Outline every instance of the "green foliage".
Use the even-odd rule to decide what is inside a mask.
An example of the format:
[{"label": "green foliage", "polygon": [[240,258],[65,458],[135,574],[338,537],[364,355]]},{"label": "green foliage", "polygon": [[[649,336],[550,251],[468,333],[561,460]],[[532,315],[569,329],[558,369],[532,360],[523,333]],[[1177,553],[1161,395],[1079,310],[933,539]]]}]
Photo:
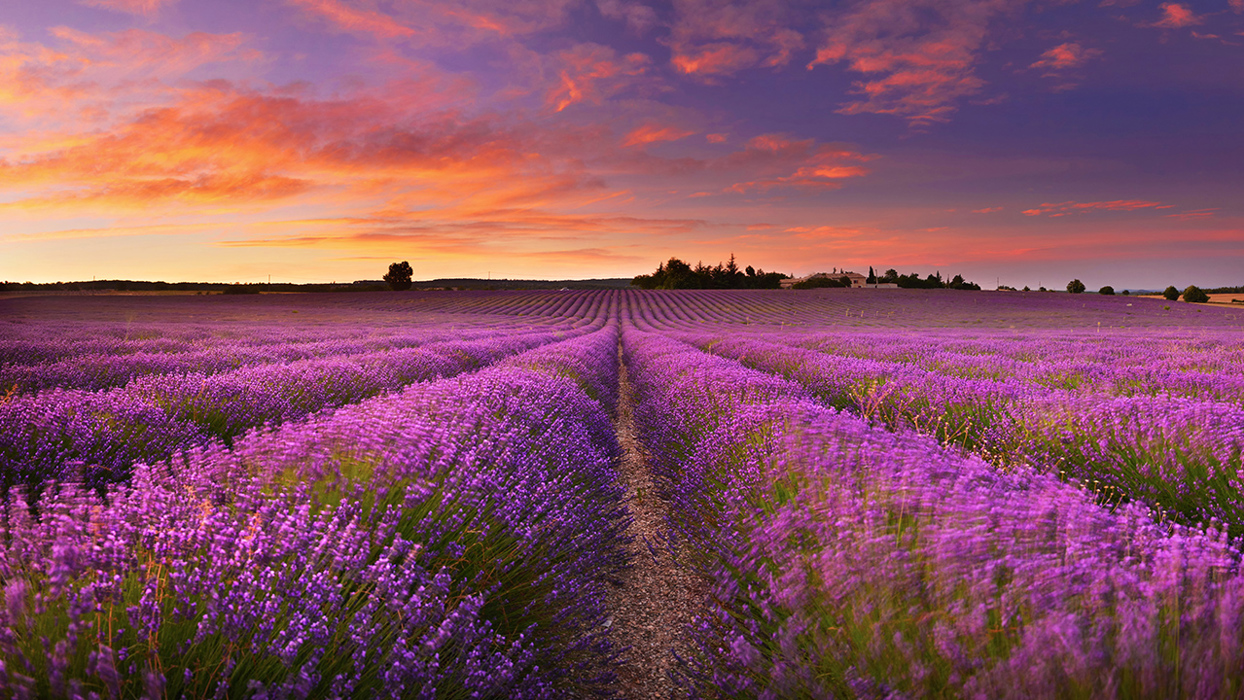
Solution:
[{"label": "green foliage", "polygon": [[412,285],[413,269],[407,261],[403,261],[399,263],[392,263],[389,267],[388,273],[383,276],[383,280],[395,291],[409,290]]},{"label": "green foliage", "polygon": [[1163,293],[1164,298],[1169,301],[1175,301],[1179,299],[1181,292],[1173,285],[1166,288]]},{"label": "green foliage", "polygon": [[980,290],[980,285],[965,281],[962,275],[956,275],[948,281],[944,281],[939,271],[922,278],[916,273],[901,275],[891,268],[877,280],[882,283],[895,283],[901,288],[928,289],[936,289],[945,288],[961,290]]},{"label": "green foliage", "polygon": [[837,278],[825,276],[813,276],[792,285],[793,289],[837,288],[851,288],[851,282],[849,277],[843,276]]},{"label": "green foliage", "polygon": [[1115,295],[1114,287],[1107,285],[1099,288],[1099,294],[1104,295]]},{"label": "green foliage", "polygon": [[1076,294],[1082,293],[1087,289],[1083,282],[1078,279],[1074,279],[1068,283],[1066,288],[1069,293]]},{"label": "green foliage", "polygon": [[1205,303],[1209,301],[1209,297],[1205,292],[1195,285],[1190,285],[1183,291],[1182,295],[1185,302],[1196,303]]},{"label": "green foliage", "polygon": [[698,263],[694,267],[675,257],[659,265],[654,273],[635,277],[630,284],[645,289],[780,289],[780,281],[788,276],[781,273],[758,270],[749,265],[745,270],[740,270],[732,254],[728,262],[711,267]]}]

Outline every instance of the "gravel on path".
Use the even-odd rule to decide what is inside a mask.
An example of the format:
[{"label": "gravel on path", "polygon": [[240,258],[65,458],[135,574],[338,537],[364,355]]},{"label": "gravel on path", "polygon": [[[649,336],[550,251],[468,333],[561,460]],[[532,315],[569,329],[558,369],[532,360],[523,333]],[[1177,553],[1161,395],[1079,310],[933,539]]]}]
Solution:
[{"label": "gravel on path", "polygon": [[621,577],[621,584],[611,588],[609,598],[615,642],[622,647],[630,647],[621,660],[617,673],[622,697],[638,699],[686,697],[674,684],[670,673],[675,663],[674,652],[686,659],[690,649],[686,633],[689,623],[702,610],[707,590],[707,584],[686,566],[679,564],[664,543],[669,505],[659,497],[635,424],[632,391],[619,346],[619,397],[615,426],[622,453],[619,469],[620,478],[627,491],[627,504],[632,514],[630,554],[633,565]]}]

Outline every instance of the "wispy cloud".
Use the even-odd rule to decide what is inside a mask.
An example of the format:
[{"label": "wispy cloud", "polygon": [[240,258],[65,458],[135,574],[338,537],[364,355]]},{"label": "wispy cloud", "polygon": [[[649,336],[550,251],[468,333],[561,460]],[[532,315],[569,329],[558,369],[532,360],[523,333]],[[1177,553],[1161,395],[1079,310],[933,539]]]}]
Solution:
[{"label": "wispy cloud", "polygon": [[156,14],[164,7],[175,4],[178,0],[80,0],[81,4],[88,6],[102,8],[130,14],[149,17]]},{"label": "wispy cloud", "polygon": [[323,20],[330,26],[340,31],[365,34],[382,39],[389,39],[414,36],[417,31],[398,21],[391,16],[381,12],[357,8],[340,0],[286,0],[290,3]]},{"label": "wispy cloud", "polygon": [[1160,202],[1143,200],[1114,200],[1110,201],[1080,202],[1071,201],[1059,203],[1044,203],[1037,207],[1021,212],[1028,216],[1041,216],[1058,217],[1073,214],[1078,214],[1100,211],[1132,211],[1148,209],[1164,209],[1171,208],[1175,205],[1165,205]]},{"label": "wispy cloud", "polygon": [[672,126],[649,123],[641,126],[627,134],[623,141],[624,146],[644,145],[657,142],[675,141],[694,134],[695,132],[682,129]]},{"label": "wispy cloud", "polygon": [[976,55],[985,42],[992,22],[1024,5],[1023,0],[963,0],[955,2],[936,0],[863,0],[844,13],[828,16],[826,37],[808,67],[845,62],[850,70],[874,76],[854,84],[860,99],[846,103],[839,111],[845,114],[892,114],[906,119],[917,128],[949,120],[961,98],[978,94],[986,83],[975,74]]},{"label": "wispy cloud", "polygon": [[1181,28],[1196,25],[1202,23],[1202,18],[1198,16],[1187,6],[1177,3],[1163,3],[1160,7],[1163,13],[1162,18],[1150,26],[1165,28]]},{"label": "wispy cloud", "polygon": [[671,49],[671,65],[682,74],[708,82],[714,82],[748,68],[759,67],[775,68],[787,65],[805,45],[804,35],[787,24],[797,14],[795,4],[776,0],[676,0],[674,4],[675,17],[665,42]]},{"label": "wispy cloud", "polygon": [[635,53],[620,56],[614,49],[596,44],[581,44],[573,48],[558,52],[549,59],[555,67],[557,76],[546,95],[546,103],[557,113],[573,105],[582,102],[598,105],[621,92],[636,85],[647,72],[651,62],[645,54]]},{"label": "wispy cloud", "polygon": [[1087,61],[1102,55],[1103,51],[1099,49],[1086,48],[1075,42],[1067,42],[1054,47],[1042,53],[1040,59],[1028,67],[1034,69],[1045,69],[1047,75],[1078,67]]}]

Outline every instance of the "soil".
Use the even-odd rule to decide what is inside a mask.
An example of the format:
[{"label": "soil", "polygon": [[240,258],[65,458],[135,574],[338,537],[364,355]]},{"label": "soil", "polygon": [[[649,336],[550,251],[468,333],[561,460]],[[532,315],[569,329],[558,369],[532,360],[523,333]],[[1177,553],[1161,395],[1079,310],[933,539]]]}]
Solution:
[{"label": "soil", "polygon": [[619,466],[620,480],[627,490],[628,506],[634,519],[629,533],[634,539],[630,546],[633,566],[621,576],[621,583],[609,592],[615,643],[629,648],[617,669],[620,694],[626,698],[674,698],[687,696],[674,683],[671,673],[676,663],[674,653],[686,659],[689,652],[686,629],[700,609],[707,592],[706,583],[697,575],[677,562],[666,547],[664,535],[670,505],[659,497],[635,424],[632,391],[624,364],[620,369],[619,399],[615,426],[623,454]]}]

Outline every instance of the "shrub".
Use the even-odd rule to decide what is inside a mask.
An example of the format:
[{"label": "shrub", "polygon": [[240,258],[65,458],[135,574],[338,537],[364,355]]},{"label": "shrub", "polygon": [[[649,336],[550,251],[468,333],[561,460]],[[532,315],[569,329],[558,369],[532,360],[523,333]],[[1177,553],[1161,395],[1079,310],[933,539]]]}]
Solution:
[{"label": "shrub", "polygon": [[1180,296],[1180,292],[1173,285],[1166,288],[1163,293],[1164,298],[1169,301],[1174,301],[1178,300]]},{"label": "shrub", "polygon": [[1070,293],[1076,294],[1083,293],[1086,289],[1086,285],[1078,279],[1074,279],[1067,284],[1067,291]]},{"label": "shrub", "polygon": [[1107,285],[1099,288],[1099,294],[1104,295],[1114,295],[1115,292],[1112,286]]},{"label": "shrub", "polygon": [[1190,285],[1184,290],[1182,295],[1185,302],[1198,303],[1205,303],[1209,301],[1209,297],[1205,292],[1195,285]]}]

